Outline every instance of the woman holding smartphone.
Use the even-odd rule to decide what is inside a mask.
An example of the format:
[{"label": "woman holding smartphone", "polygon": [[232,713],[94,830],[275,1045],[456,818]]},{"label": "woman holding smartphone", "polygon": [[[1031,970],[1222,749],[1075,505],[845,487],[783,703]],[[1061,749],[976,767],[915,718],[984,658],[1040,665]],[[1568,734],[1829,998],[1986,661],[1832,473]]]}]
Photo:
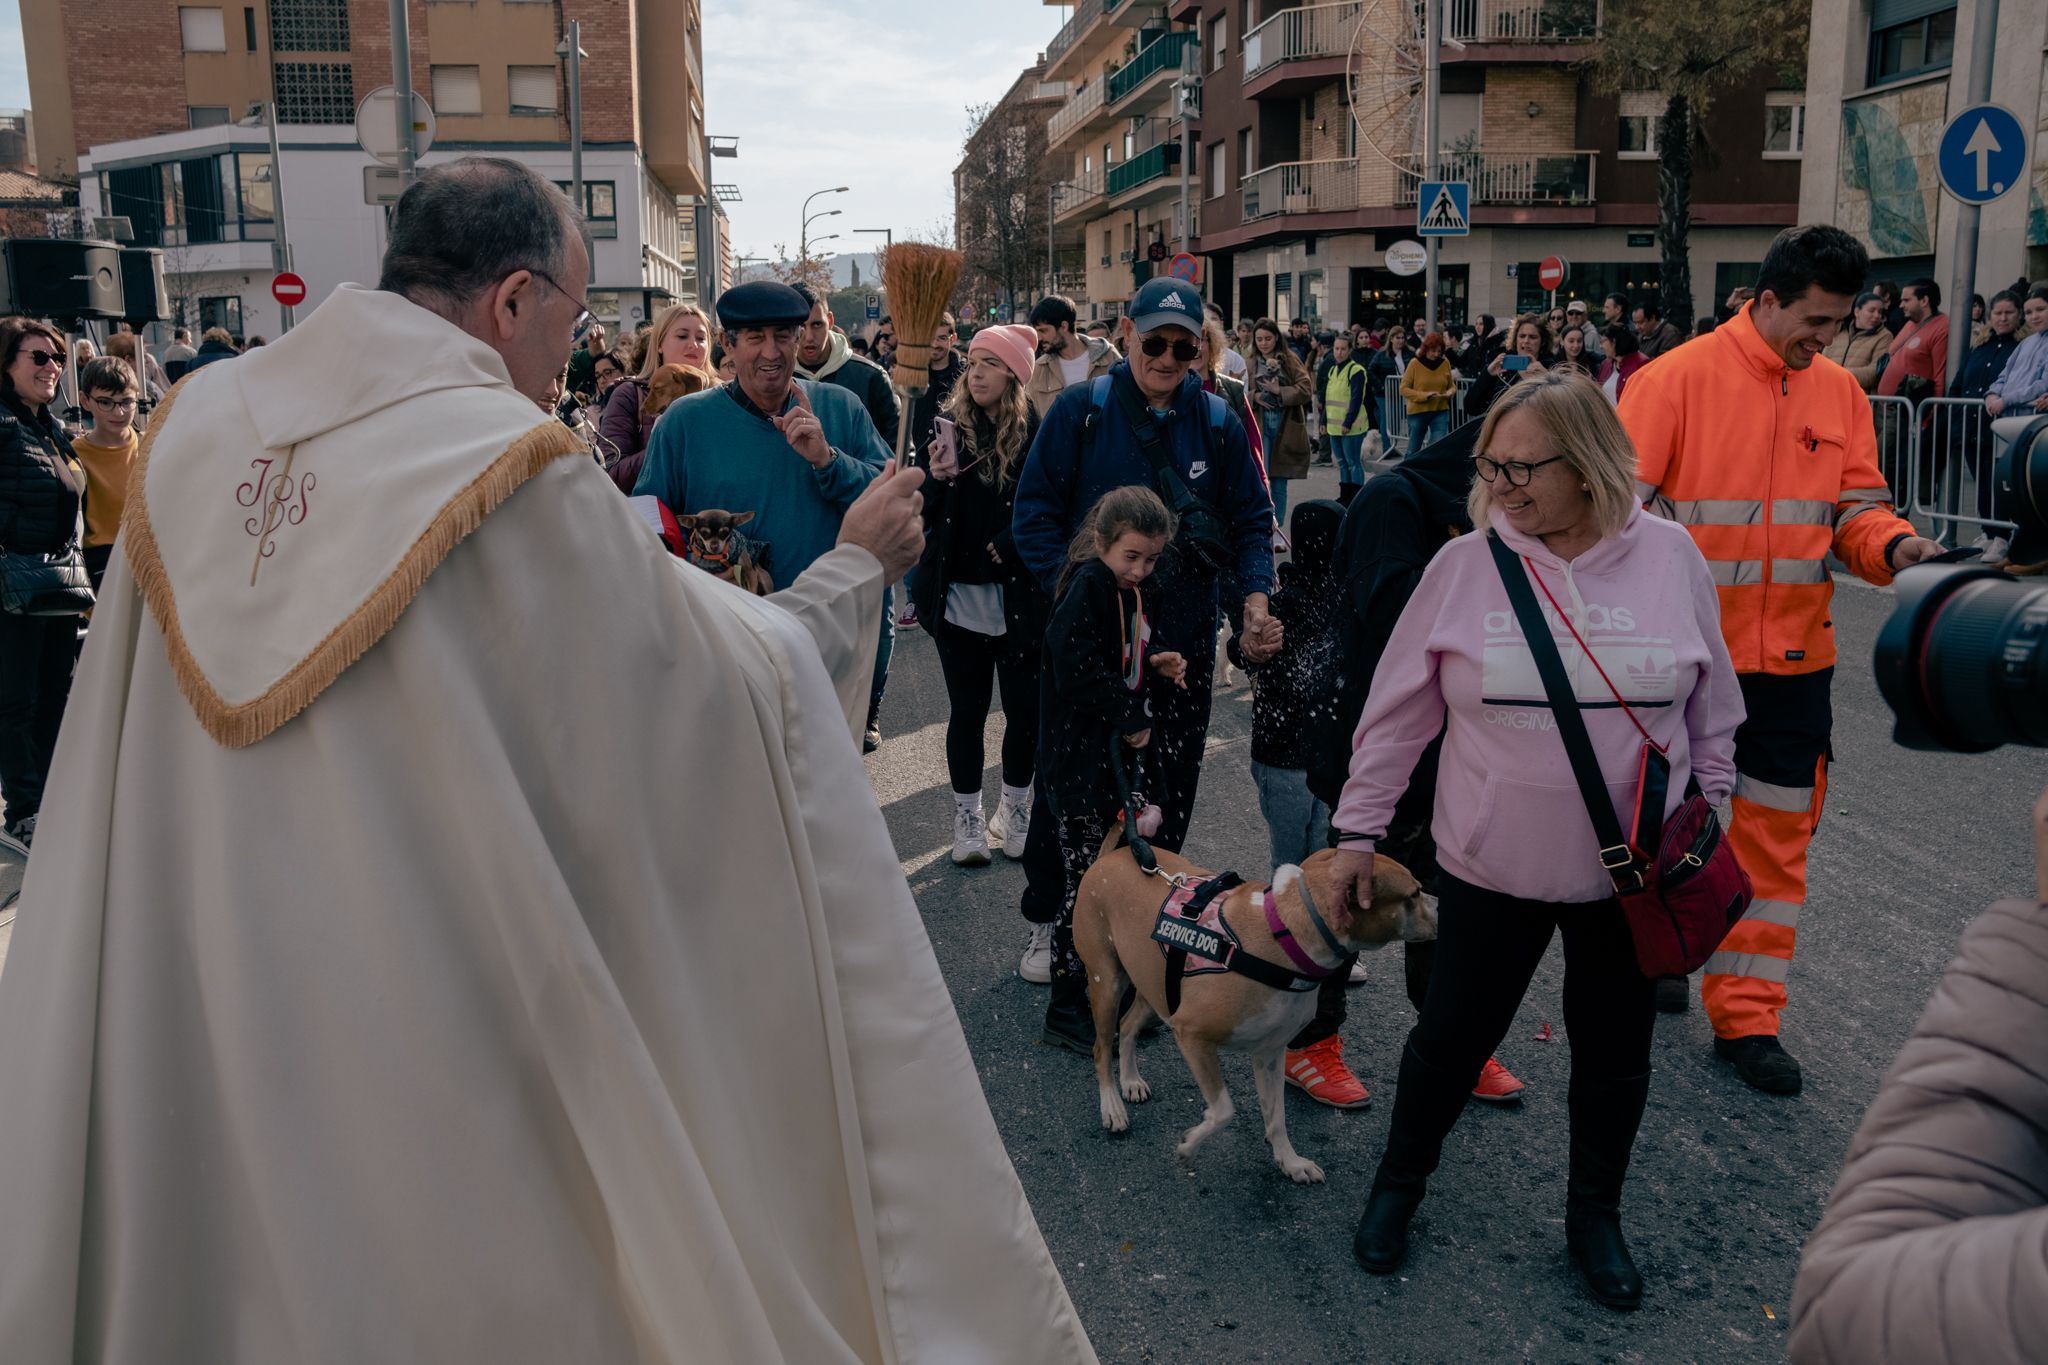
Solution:
[{"label": "woman holding smartphone", "polygon": [[1548,327],[1540,316],[1532,314],[1518,317],[1513,325],[1507,350],[1490,361],[1484,372],[1474,383],[1467,400],[1467,416],[1474,419],[1482,417],[1499,397],[1521,380],[1545,376],[1555,364]]},{"label": "woman holding smartphone", "polygon": [[[1033,328],[1004,324],[975,333],[963,372],[933,426],[923,495],[927,542],[911,588],[917,613],[936,646],[950,702],[945,752],[955,805],[952,861],[963,866],[986,866],[991,860],[991,842],[1013,859],[1023,857],[1030,817],[1039,709],[1039,653],[1051,605],[1016,551],[1011,533],[1016,486],[1039,421],[1025,394],[1038,344]],[[983,814],[984,731],[995,686],[1000,685],[1003,705],[1002,794],[992,822]]]}]

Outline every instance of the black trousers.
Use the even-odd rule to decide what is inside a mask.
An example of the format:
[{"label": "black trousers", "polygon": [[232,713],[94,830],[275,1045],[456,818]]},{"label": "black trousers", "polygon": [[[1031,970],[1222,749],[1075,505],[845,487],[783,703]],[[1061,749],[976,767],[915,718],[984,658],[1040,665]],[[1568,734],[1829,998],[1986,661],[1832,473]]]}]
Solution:
[{"label": "black trousers", "polygon": [[985,725],[995,687],[1000,686],[1005,726],[1002,747],[1002,781],[1013,787],[1026,787],[1032,783],[1035,748],[1040,725],[1039,652],[1038,643],[981,634],[941,621],[922,622],[934,640],[949,698],[946,755],[952,791],[961,794],[981,792],[983,782]]},{"label": "black trousers", "polygon": [[[1057,844],[1062,863],[1062,889],[1052,937],[1052,975],[1056,993],[1064,995],[1085,990],[1084,970],[1074,945],[1072,923],[1079,883],[1095,859],[1113,818],[1113,813],[1085,809],[1056,811]],[[1034,817],[1033,830],[1038,826]]]},{"label": "black trousers", "polygon": [[1439,1163],[1442,1144],[1463,1110],[1473,1079],[1503,1039],[1553,935],[1562,934],[1565,962],[1563,1013],[1571,1055],[1570,1106],[1574,1197],[1605,1206],[1616,1202],[1646,1097],[1654,1016],[1654,983],[1639,972],[1625,918],[1616,900],[1559,905],[1522,899],[1472,885],[1441,872],[1436,968],[1404,1055],[1380,1176],[1381,1183],[1418,1189]]},{"label": "black trousers", "polygon": [[[1214,670],[1213,648],[1188,655],[1187,689],[1175,689],[1157,709],[1144,762],[1144,797],[1161,808],[1162,825],[1151,844],[1177,853],[1182,850],[1191,820],[1210,717]],[[1027,883],[1020,903],[1024,918],[1033,924],[1056,923],[1068,894],[1061,859],[1057,813],[1039,784],[1023,861]]]},{"label": "black trousers", "polygon": [[11,824],[38,813],[69,691],[76,654],[77,616],[29,617],[0,613],[0,793],[5,795],[5,820]]}]

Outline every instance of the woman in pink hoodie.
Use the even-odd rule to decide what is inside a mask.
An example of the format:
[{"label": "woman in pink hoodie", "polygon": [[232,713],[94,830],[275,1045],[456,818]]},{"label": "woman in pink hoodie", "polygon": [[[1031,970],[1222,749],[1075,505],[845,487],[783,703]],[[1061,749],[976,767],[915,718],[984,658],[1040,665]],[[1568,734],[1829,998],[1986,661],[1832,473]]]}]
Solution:
[{"label": "woman in pink hoodie", "polygon": [[1480,1068],[1502,1040],[1554,932],[1563,935],[1563,1009],[1572,1058],[1566,1241],[1595,1298],[1612,1307],[1634,1308],[1643,1290],[1617,1218],[1621,1189],[1648,1090],[1655,987],[1638,970],[1627,924],[1598,856],[1598,844],[1534,661],[1486,538],[1489,527],[1515,554],[1535,586],[1624,829],[1635,809],[1643,727],[1671,762],[1667,816],[1680,804],[1689,777],[1717,804],[1734,785],[1734,732],[1744,713],[1707,566],[1683,527],[1644,513],[1634,494],[1634,450],[1600,389],[1581,375],[1559,374],[1518,384],[1491,407],[1476,444],[1471,533],[1451,542],[1432,561],[1396,628],[1373,679],[1337,815],[1336,884],[1369,893],[1373,850],[1422,750],[1444,734],[1432,827],[1442,874],[1435,978],[1403,1055],[1387,1145],[1353,1246],[1367,1270],[1390,1274],[1405,1254],[1408,1224]]}]

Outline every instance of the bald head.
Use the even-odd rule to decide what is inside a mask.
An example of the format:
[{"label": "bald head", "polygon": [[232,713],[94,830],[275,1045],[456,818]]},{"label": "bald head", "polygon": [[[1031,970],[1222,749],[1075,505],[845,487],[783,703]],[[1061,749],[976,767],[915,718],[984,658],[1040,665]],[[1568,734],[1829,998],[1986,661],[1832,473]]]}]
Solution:
[{"label": "bald head", "polygon": [[586,227],[565,194],[527,166],[502,158],[466,157],[424,172],[397,202],[378,288],[399,294],[435,312],[452,317],[517,270],[541,271],[559,278],[567,268],[574,243],[580,243],[586,261],[590,245]]}]

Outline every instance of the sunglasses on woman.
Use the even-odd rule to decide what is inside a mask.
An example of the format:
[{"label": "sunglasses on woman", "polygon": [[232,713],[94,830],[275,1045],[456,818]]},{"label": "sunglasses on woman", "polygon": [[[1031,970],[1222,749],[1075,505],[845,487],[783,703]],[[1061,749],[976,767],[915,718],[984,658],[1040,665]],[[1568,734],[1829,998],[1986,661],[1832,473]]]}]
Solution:
[{"label": "sunglasses on woman", "polygon": [[1182,339],[1169,340],[1163,336],[1155,334],[1143,338],[1139,345],[1146,356],[1156,358],[1166,353],[1170,349],[1175,360],[1184,364],[1191,364],[1199,357],[1200,349],[1196,343]]},{"label": "sunglasses on woman", "polygon": [[25,351],[34,366],[38,368],[54,365],[62,366],[66,361],[66,355],[62,352],[54,352],[37,348]]},{"label": "sunglasses on woman", "polygon": [[1479,476],[1490,484],[1504,474],[1511,486],[1522,487],[1528,486],[1536,470],[1549,464],[1558,462],[1565,457],[1556,457],[1534,462],[1498,462],[1483,456],[1476,456],[1474,462]]}]

